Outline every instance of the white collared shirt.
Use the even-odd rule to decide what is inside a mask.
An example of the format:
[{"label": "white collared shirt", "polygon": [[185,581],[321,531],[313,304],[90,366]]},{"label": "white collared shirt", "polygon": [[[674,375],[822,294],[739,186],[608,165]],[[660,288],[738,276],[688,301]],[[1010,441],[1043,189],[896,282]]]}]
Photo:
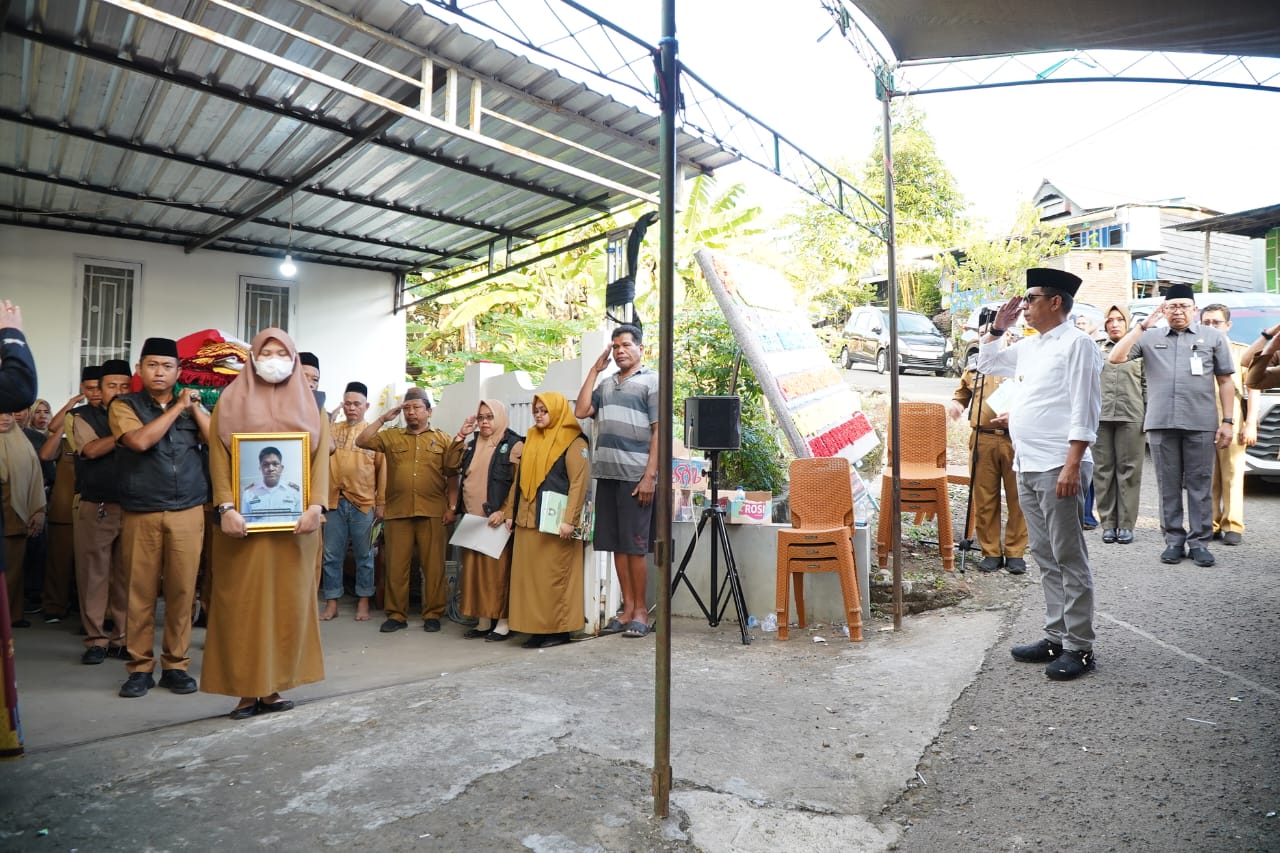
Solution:
[{"label": "white collared shirt", "polygon": [[[1064,322],[1046,333],[1021,340],[1016,345],[1002,349],[998,340],[980,345],[977,366],[980,372],[1017,378],[1018,392],[1010,411],[1010,433],[1015,449],[1014,468],[1021,472],[1043,472],[1064,466],[1071,441],[1095,442],[1101,409],[1100,379],[1102,360],[1097,346],[1090,337],[1069,323]],[[1092,461],[1091,452],[1087,447],[1082,461]]]}]

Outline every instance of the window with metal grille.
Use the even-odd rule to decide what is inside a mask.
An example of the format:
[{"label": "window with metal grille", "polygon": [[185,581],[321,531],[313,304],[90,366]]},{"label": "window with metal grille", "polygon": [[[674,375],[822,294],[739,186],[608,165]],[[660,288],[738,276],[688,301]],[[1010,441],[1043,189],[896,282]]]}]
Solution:
[{"label": "window with metal grille", "polygon": [[263,329],[275,327],[291,333],[290,322],[295,306],[293,284],[247,276],[240,276],[240,307],[241,327],[239,331],[243,340],[250,341]]},{"label": "window with metal grille", "polygon": [[136,312],[136,301],[141,274],[141,265],[136,263],[82,258],[77,260],[78,278],[81,285],[81,332],[78,357],[80,369],[90,365],[100,365],[110,359],[131,360],[132,322]]}]

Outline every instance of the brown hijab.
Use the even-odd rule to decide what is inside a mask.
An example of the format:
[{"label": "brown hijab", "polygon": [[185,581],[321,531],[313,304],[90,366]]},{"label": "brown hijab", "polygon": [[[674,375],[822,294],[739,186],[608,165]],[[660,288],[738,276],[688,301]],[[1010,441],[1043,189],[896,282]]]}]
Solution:
[{"label": "brown hijab", "polygon": [[318,444],[321,425],[317,403],[299,367],[297,348],[291,337],[280,328],[269,328],[262,331],[252,340],[250,351],[255,359],[269,340],[274,339],[282,344],[294,361],[294,371],[285,381],[273,385],[260,378],[250,362],[221,394],[217,404],[219,438],[229,449],[232,433],[309,432],[311,437],[310,449],[314,452]]}]

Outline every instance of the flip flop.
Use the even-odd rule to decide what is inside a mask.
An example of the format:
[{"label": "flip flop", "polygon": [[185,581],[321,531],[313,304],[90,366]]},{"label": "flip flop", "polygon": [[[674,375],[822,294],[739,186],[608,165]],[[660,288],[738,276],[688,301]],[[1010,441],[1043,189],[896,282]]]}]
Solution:
[{"label": "flip flop", "polygon": [[642,638],[648,635],[651,631],[651,627],[643,622],[634,621],[627,624],[626,628],[623,634],[624,637],[633,638]]},{"label": "flip flop", "polygon": [[621,623],[619,619],[614,616],[599,632],[601,636],[622,633],[627,630],[628,626]]}]

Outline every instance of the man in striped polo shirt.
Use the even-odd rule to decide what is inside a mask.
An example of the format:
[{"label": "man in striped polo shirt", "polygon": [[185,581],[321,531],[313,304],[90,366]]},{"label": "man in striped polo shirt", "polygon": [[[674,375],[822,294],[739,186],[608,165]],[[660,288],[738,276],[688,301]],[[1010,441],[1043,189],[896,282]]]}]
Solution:
[{"label": "man in striped polo shirt", "polygon": [[[597,443],[593,453],[592,472],[597,481],[594,549],[612,552],[623,598],[622,608],[601,633],[622,633],[629,637],[645,637],[650,631],[646,601],[647,577],[647,555],[653,550],[654,534],[652,513],[657,471],[658,374],[642,365],[643,345],[641,328],[624,323],[613,330],[610,345],[591,367],[575,402],[575,416],[597,420]],[[595,385],[612,360],[619,371]]]}]

